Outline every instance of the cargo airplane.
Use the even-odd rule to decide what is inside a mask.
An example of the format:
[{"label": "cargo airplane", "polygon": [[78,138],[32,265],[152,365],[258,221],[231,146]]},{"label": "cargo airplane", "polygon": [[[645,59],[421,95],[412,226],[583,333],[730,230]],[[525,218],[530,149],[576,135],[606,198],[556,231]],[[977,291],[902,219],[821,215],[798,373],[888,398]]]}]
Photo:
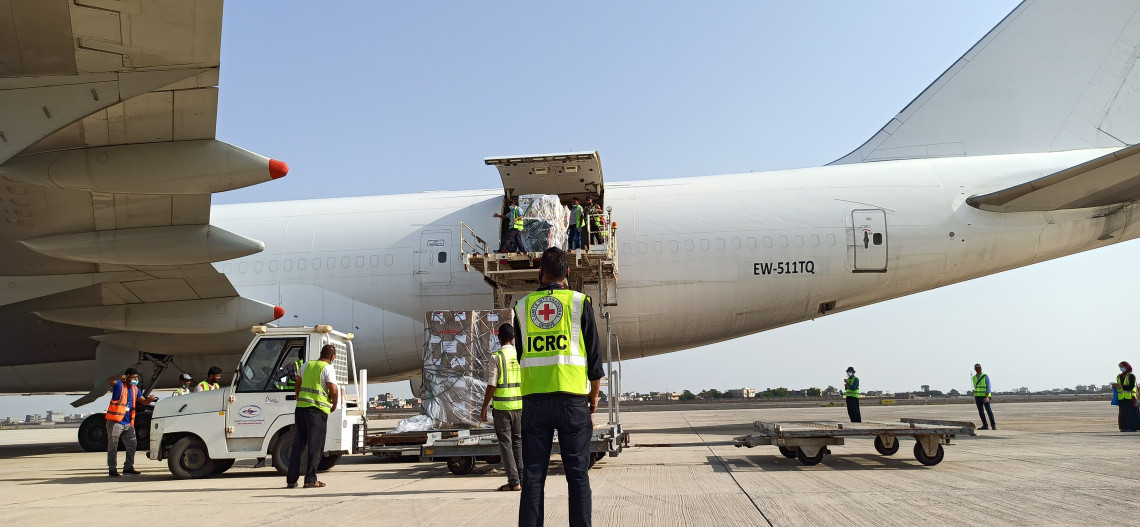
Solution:
[{"label": "cargo airplane", "polygon": [[[131,365],[180,370],[201,377],[209,365],[236,361],[255,323],[325,324],[356,333],[356,364],[381,381],[416,378],[420,368],[425,310],[490,308],[494,295],[480,274],[463,270],[463,227],[494,240],[505,226],[491,215],[504,211],[504,199],[528,193],[593,196],[612,212],[619,273],[607,310],[624,359],[662,354],[743,336],[1132,239],[1140,233],[1135,213],[1140,190],[1140,0],[1024,1],[866,142],[827,166],[771,172],[605,183],[596,152],[492,158],[505,189],[211,206],[211,194],[270,181],[286,174],[287,165],[215,139],[222,9],[221,0],[143,0],[138,2],[12,1],[0,13],[0,193],[5,218],[0,224],[0,319],[7,334],[0,349],[0,393],[90,392],[76,403],[90,402],[106,392],[105,378]],[[144,376],[151,385],[173,385],[176,374]]]}]

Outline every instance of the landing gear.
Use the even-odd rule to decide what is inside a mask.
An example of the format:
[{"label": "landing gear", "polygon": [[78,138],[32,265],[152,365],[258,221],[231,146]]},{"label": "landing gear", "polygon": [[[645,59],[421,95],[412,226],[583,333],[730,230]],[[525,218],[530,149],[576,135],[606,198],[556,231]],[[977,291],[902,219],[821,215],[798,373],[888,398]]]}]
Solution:
[{"label": "landing gear", "polygon": [[797,457],[797,449],[793,447],[779,446],[778,447],[780,454],[787,458],[793,459]]}]

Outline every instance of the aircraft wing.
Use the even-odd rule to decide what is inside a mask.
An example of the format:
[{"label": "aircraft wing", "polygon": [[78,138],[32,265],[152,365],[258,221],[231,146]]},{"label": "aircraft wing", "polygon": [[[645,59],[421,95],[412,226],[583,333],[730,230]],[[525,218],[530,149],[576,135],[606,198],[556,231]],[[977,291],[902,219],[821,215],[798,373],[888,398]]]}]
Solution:
[{"label": "aircraft wing", "polygon": [[1115,205],[1140,200],[1140,145],[1135,145],[1029,182],[988,194],[969,198],[966,203],[983,210],[998,212],[1049,211]]},{"label": "aircraft wing", "polygon": [[[0,348],[0,367],[25,363],[89,359],[95,349],[97,391],[107,376],[137,362],[140,350],[123,348],[146,334],[223,334],[280,317],[281,308],[238,296],[232,285],[210,263],[260,252],[263,243],[209,225],[211,194],[285,176],[287,165],[215,139],[222,12],[222,0],[0,0],[0,192],[4,217],[0,222],[0,285],[0,314],[7,320],[28,320],[36,331],[63,339],[54,353],[30,354],[12,347]],[[120,332],[124,334],[99,344],[89,338]]]},{"label": "aircraft wing", "polygon": [[863,145],[831,164],[842,164],[901,159],[1049,152],[1093,148],[1117,148],[1140,142],[1140,122],[1135,118],[1140,108],[1140,5],[1136,0],[1092,0],[1073,2],[1049,0],[1025,0]]}]

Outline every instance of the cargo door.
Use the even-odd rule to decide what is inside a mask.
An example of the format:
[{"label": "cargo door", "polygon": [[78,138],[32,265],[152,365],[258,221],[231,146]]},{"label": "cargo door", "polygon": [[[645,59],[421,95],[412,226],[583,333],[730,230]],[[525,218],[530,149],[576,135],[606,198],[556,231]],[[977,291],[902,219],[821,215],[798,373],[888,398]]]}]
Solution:
[{"label": "cargo door", "polygon": [[420,246],[417,253],[415,274],[422,288],[448,286],[452,283],[452,231],[448,229],[434,229],[421,232]]},{"label": "cargo door", "polygon": [[519,156],[489,157],[484,159],[485,164],[496,167],[500,174],[508,198],[529,194],[555,194],[561,196],[566,204],[571,197],[583,198],[593,196],[598,201],[603,195],[603,178],[598,152],[570,153]]},{"label": "cargo door", "polygon": [[854,272],[886,272],[887,268],[888,242],[885,215],[885,211],[881,209],[861,209],[852,211]]}]

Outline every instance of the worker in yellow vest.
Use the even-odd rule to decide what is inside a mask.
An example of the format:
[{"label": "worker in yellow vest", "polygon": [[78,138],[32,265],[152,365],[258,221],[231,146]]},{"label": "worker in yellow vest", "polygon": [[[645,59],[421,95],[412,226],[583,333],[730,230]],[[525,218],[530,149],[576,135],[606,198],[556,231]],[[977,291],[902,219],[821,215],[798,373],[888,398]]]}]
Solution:
[{"label": "worker in yellow vest", "polygon": [[861,422],[861,414],[859,406],[860,388],[860,383],[853,367],[848,367],[846,371],[847,376],[844,380],[844,389],[845,399],[850,421],[853,423],[857,423]]},{"label": "worker in yellow vest", "polygon": [[507,220],[509,224],[508,228],[504,234],[498,253],[506,253],[525,252],[522,234],[525,227],[525,223],[523,219],[524,212],[518,206],[516,200],[510,200],[508,210],[506,215],[496,213],[491,216]]},{"label": "worker in yellow vest", "polygon": [[594,314],[590,298],[582,293],[569,290],[565,284],[569,263],[566,251],[551,247],[543,252],[540,262],[540,289],[519,300],[515,307],[515,323],[521,371],[523,450],[522,494],[520,498],[519,523],[521,527],[542,525],[544,518],[544,491],[554,432],[557,431],[562,462],[568,486],[569,526],[591,526],[592,499],[588,473],[592,432],[592,413],[596,410],[601,379],[604,375]]},{"label": "worker in yellow vest", "polygon": [[123,474],[136,475],[141,474],[134,467],[134,457],[137,446],[136,432],[134,428],[136,409],[139,405],[146,405],[157,400],[157,396],[141,397],[139,384],[140,380],[138,371],[128,367],[123,375],[114,375],[107,380],[112,386],[111,402],[105,414],[107,443],[108,447],[107,458],[109,477],[122,477],[117,470],[117,457],[118,443],[122,438],[126,451]]},{"label": "worker in yellow vest", "polygon": [[1136,432],[1140,427],[1140,417],[1136,405],[1137,395],[1136,376],[1132,373],[1132,368],[1128,362],[1120,362],[1118,365],[1120,373],[1116,378],[1116,382],[1109,384],[1117,390],[1118,408],[1118,425],[1121,432]]},{"label": "worker in yellow vest", "polygon": [[219,381],[220,381],[222,372],[221,368],[217,366],[213,366],[209,368],[206,379],[202,381],[194,388],[194,393],[220,389]]},{"label": "worker in yellow vest", "polygon": [[[329,414],[337,408],[339,400],[339,391],[334,368],[329,367],[336,357],[336,348],[329,343],[322,347],[319,358],[301,365],[300,381],[294,388],[296,397],[295,420],[293,431],[293,446],[289,462],[287,477],[287,488],[295,488],[304,469],[304,488],[325,487],[325,483],[318,481],[316,474],[319,463],[323,455]],[[304,452],[308,453],[305,466],[301,467],[301,458]]]},{"label": "worker in yellow vest", "polygon": [[498,329],[500,349],[492,354],[492,358],[486,368],[485,381],[487,385],[480,418],[480,422],[487,422],[488,407],[493,405],[493,420],[501,457],[508,480],[507,484],[500,486],[499,491],[521,491],[519,470],[522,466],[522,428],[521,415],[522,411],[521,373],[516,351],[513,344],[514,330],[512,324],[502,324]]},{"label": "worker in yellow vest", "polygon": [[[978,430],[987,430],[992,429],[996,430],[996,425],[990,403],[991,397],[991,387],[990,380],[987,374],[982,373],[982,368],[980,364],[975,364],[974,367],[975,374],[971,377],[973,388],[973,393],[981,421],[981,426]],[[986,413],[988,413],[989,419],[989,426],[987,426],[986,417]]]}]

